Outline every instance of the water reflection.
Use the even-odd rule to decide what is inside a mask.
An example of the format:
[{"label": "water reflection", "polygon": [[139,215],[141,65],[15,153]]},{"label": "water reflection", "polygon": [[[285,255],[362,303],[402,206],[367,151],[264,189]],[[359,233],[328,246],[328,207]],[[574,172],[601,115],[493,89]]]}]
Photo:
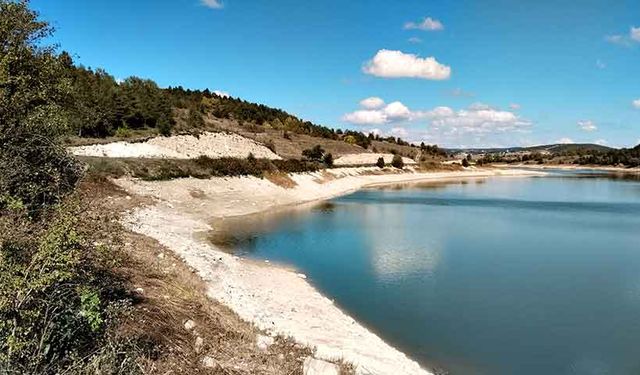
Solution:
[{"label": "water reflection", "polygon": [[253,257],[289,263],[308,275],[308,279],[350,313],[420,363],[441,365],[453,374],[613,374],[628,375],[640,373],[640,360],[636,350],[640,335],[640,183],[627,176],[606,177],[603,173],[572,175],[563,171],[544,178],[496,178],[400,185],[363,190],[325,204],[215,223],[213,227],[230,233],[236,250]]}]

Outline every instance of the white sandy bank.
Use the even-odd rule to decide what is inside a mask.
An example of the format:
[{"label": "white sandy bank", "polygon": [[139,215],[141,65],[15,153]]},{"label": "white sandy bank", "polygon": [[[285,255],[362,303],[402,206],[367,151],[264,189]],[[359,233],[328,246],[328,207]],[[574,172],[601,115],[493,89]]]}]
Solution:
[{"label": "white sandy bank", "polygon": [[[358,153],[356,154],[349,154],[343,155],[336,159],[335,158],[334,164],[339,166],[348,165],[375,165],[379,157],[383,157],[386,164],[391,164],[394,154],[370,153]],[[402,157],[403,161],[405,165],[409,165],[416,164],[414,160],[406,157]]]},{"label": "white sandy bank", "polygon": [[252,177],[232,178],[214,178],[209,180],[185,179],[157,182],[149,182],[127,179],[115,181],[121,186],[132,193],[156,198],[157,204],[139,209],[128,218],[128,227],[135,231],[151,237],[173,250],[208,283],[208,295],[229,306],[243,318],[268,331],[294,337],[297,341],[317,348],[317,357],[325,359],[342,358],[356,365],[358,374],[430,374],[407,356],[389,345],[344,313],[295,272],[287,269],[229,255],[202,240],[202,233],[212,229],[207,223],[213,218],[250,214],[281,206],[329,198],[375,184],[464,177],[505,176],[520,176],[540,173],[508,170],[479,170],[460,172],[426,173],[408,173],[377,175],[362,174],[378,169],[366,168],[344,168],[323,172],[292,175],[297,184],[296,188],[288,189],[273,184],[267,180]]},{"label": "white sandy bank", "polygon": [[251,152],[256,158],[279,159],[281,158],[263,145],[234,133],[216,133],[206,132],[198,137],[186,135],[153,138],[144,142],[131,143],[127,142],[120,142],[74,147],[68,149],[72,154],[80,156],[109,157],[150,158],[165,158],[186,159],[195,158],[199,156],[208,156],[213,158],[228,157],[235,157],[246,158]]}]

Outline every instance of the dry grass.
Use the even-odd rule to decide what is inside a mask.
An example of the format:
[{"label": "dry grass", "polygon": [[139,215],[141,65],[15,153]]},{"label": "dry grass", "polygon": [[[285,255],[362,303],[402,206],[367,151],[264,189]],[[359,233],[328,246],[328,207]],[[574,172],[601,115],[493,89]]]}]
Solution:
[{"label": "dry grass", "polygon": [[264,177],[271,182],[279,186],[289,189],[296,188],[297,184],[287,173],[279,172],[265,172]]},{"label": "dry grass", "polygon": [[[138,299],[129,317],[124,320],[118,331],[118,336],[139,338],[153,346],[153,356],[148,356],[138,364],[144,374],[302,374],[302,364],[305,358],[313,354],[312,350],[284,337],[276,337],[274,344],[263,352],[256,345],[257,336],[263,333],[250,324],[242,320],[230,309],[207,297],[205,284],[200,278],[169,250],[151,238],[124,230],[114,218],[141,205],[150,204],[149,200],[130,196],[112,184],[102,181],[86,181],[81,187],[84,196],[91,200],[91,208],[101,215],[107,212],[111,218],[101,230],[105,230],[105,241],[109,241],[109,233],[118,233],[119,242],[127,257],[126,261],[118,263],[116,271],[131,283],[130,288],[137,291]],[[354,371],[350,365],[341,363],[342,374],[350,374]],[[214,367],[203,367],[204,357],[213,358]],[[184,323],[189,320],[195,322],[195,328],[187,330]],[[202,346],[195,345],[197,339],[202,338]]]}]

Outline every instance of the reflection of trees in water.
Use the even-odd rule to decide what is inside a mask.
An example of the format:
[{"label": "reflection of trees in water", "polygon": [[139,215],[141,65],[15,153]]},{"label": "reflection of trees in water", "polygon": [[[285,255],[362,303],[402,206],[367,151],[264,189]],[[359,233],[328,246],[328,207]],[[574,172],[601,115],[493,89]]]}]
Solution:
[{"label": "reflection of trees in water", "polygon": [[332,213],[336,211],[337,205],[332,202],[328,201],[320,203],[311,209],[314,211],[319,211],[323,213]]},{"label": "reflection of trees in water", "polygon": [[209,233],[207,239],[209,242],[227,252],[232,253],[238,250],[244,250],[249,251],[255,248],[258,236],[254,234],[244,233],[233,233],[230,231],[225,230],[219,231],[216,230]]}]

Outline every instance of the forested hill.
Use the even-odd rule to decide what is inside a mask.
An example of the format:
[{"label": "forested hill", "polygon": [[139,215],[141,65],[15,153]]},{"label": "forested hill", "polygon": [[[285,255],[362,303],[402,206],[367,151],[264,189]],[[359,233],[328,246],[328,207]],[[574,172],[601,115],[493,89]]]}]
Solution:
[{"label": "forested hill", "polygon": [[189,131],[205,128],[205,118],[231,119],[241,125],[262,126],[293,133],[344,141],[366,148],[375,140],[409,147],[409,143],[399,138],[368,135],[358,131],[334,129],[303,120],[282,110],[215,93],[208,90],[192,90],[179,87],[160,88],[153,80],[131,77],[120,82],[103,70],[75,66],[69,54],[64,52],[59,57],[64,66],[72,86],[72,97],[70,103],[70,119],[73,133],[81,137],[91,137],[95,138],[126,135],[131,131],[143,129],[153,129],[164,135],[170,135],[178,124],[180,131]]}]

